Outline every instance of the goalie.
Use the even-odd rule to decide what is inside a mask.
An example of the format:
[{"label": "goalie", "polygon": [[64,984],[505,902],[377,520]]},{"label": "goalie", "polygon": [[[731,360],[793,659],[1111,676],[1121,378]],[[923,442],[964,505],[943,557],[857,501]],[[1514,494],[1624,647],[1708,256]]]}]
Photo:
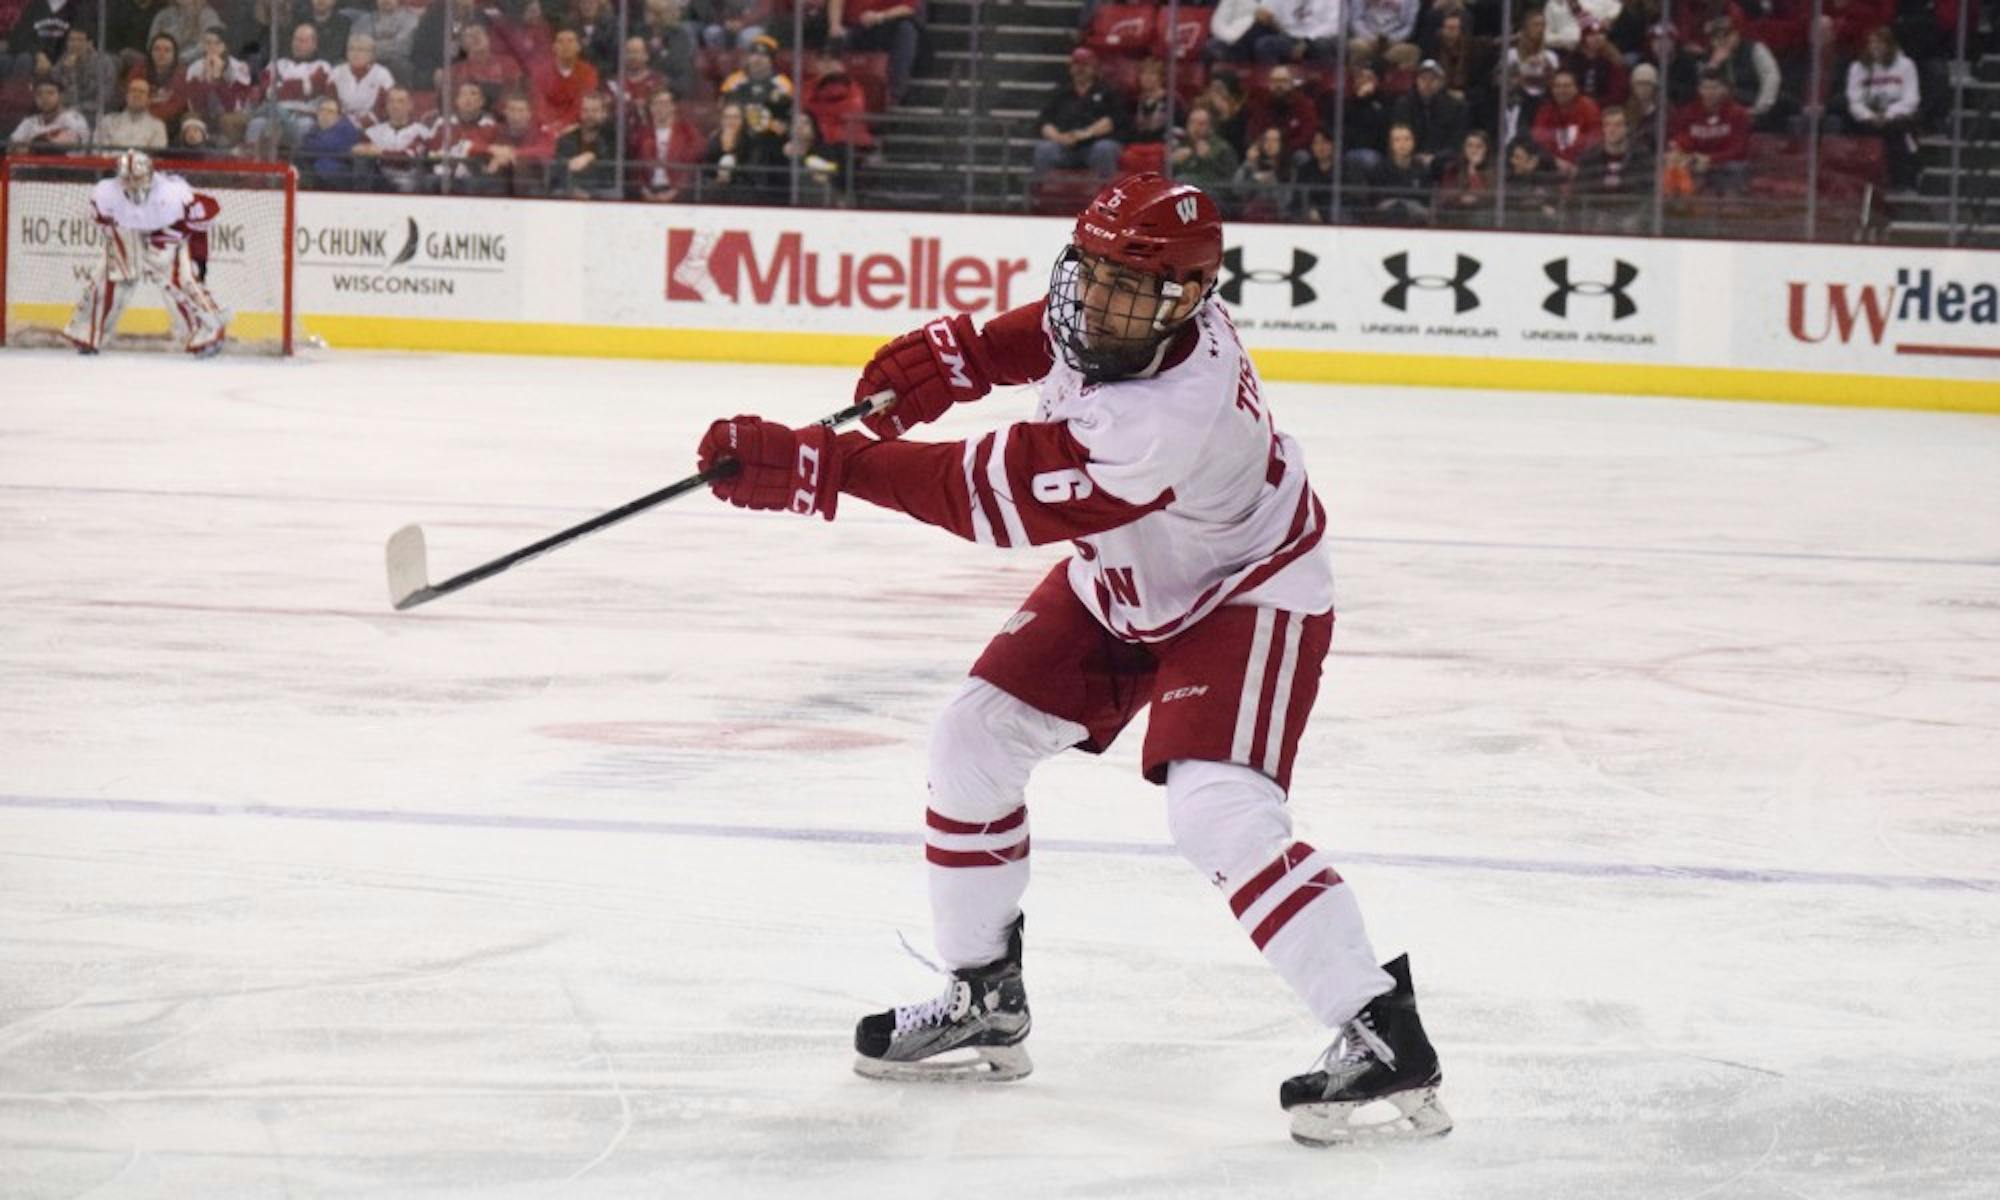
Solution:
[{"label": "goalie", "polygon": [[106,252],[99,272],[80,299],[63,334],[82,354],[96,354],[113,335],[134,287],[143,282],[157,283],[163,294],[175,337],[189,354],[205,357],[220,351],[230,314],[216,303],[206,287],[209,228],[221,209],[215,198],[197,193],[181,176],[155,171],[150,157],[140,150],[126,150],[117,157],[115,175],[97,182],[90,196],[93,214],[101,229]]}]

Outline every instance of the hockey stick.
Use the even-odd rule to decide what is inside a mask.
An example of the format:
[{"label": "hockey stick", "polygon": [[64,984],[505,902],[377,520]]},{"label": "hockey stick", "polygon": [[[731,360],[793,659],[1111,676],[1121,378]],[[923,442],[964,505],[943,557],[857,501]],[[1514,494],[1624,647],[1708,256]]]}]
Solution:
[{"label": "hockey stick", "polygon": [[[697,473],[570,528],[436,584],[428,584],[426,544],[421,526],[414,524],[403,527],[389,538],[386,555],[389,590],[393,607],[401,612],[470,586],[652,508],[735,473],[737,464],[727,459],[709,470]],[[831,429],[887,409],[895,400],[890,391],[880,391],[815,423]]]}]

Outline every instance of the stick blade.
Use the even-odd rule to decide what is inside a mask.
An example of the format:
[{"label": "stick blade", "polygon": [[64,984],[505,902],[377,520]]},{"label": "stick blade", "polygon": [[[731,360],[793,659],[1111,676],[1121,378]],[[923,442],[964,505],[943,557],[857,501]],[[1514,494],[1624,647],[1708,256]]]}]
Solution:
[{"label": "stick blade", "polygon": [[388,540],[386,554],[388,586],[393,607],[400,611],[422,603],[433,595],[427,583],[427,553],[424,535],[420,526],[413,524],[399,529]]}]

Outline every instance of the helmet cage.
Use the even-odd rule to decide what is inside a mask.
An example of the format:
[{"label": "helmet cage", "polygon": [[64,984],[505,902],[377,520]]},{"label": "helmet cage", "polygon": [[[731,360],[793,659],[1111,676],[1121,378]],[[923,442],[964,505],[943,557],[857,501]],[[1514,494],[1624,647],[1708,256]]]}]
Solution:
[{"label": "helmet cage", "polygon": [[125,196],[135,204],[143,203],[151,191],[154,171],[151,158],[140,150],[128,149],[119,155],[116,165],[116,177]]},{"label": "helmet cage", "polygon": [[1213,285],[1201,286],[1196,304],[1188,304],[1178,319],[1174,315],[1197,283],[1171,280],[1090,252],[1072,242],[1058,257],[1050,278],[1047,307],[1050,325],[1065,362],[1093,383],[1140,374],[1154,367],[1166,342],[1187,322]]}]

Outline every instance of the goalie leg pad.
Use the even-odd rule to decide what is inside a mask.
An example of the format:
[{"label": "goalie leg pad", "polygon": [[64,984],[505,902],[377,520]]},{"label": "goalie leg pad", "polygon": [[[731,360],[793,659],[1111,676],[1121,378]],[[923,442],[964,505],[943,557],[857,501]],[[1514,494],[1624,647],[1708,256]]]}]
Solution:
[{"label": "goalie leg pad", "polygon": [[114,334],[123,311],[129,301],[132,285],[105,278],[89,283],[63,332],[66,339],[85,352],[94,352],[102,348]]},{"label": "goalie leg pad", "polygon": [[93,352],[103,347],[114,334],[125,306],[129,302],[132,285],[139,277],[137,252],[143,248],[140,236],[121,230],[106,230],[103,235],[105,251],[97,278],[87,286],[63,332],[65,337],[80,349]]},{"label": "goalie leg pad", "polygon": [[104,233],[105,256],[100,275],[122,282],[133,282],[139,279],[146,247],[143,235],[127,230],[109,230]]},{"label": "goalie leg pad", "polygon": [[219,350],[231,315],[218,304],[197,275],[187,247],[182,243],[171,250],[166,273],[161,276],[160,285],[166,298],[177,336],[181,338],[187,353],[204,356]]}]

